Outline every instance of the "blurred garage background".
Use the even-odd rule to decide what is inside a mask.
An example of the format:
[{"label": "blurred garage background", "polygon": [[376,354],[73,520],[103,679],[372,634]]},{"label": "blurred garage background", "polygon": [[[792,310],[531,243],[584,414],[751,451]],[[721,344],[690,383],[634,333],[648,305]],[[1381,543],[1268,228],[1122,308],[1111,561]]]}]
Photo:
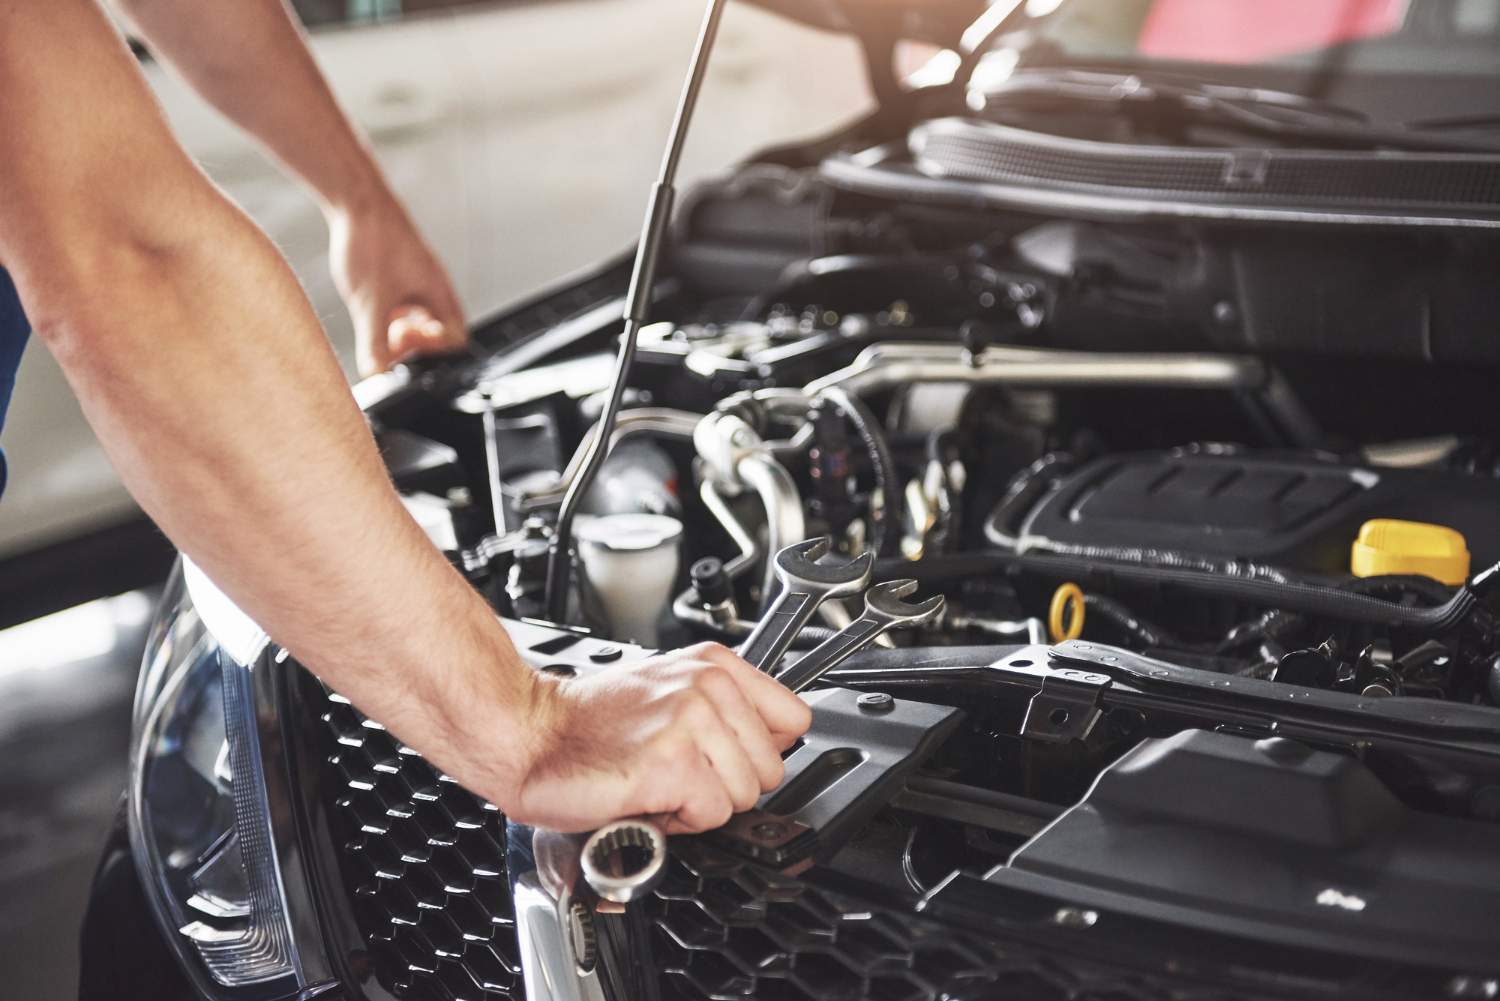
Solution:
[{"label": "blurred garage background", "polygon": [[[313,47],[340,98],[368,134],[393,183],[447,264],[472,319],[624,248],[633,241],[700,15],[699,6],[672,0],[291,0],[312,33]],[[12,476],[0,510],[0,761],[0,965],[3,996],[46,1001],[74,996],[76,932],[98,846],[123,786],[129,702],[158,584],[170,562],[170,549],[134,506],[98,447],[55,363],[35,342],[24,359],[4,438]],[[866,105],[854,42],[806,30],[755,10],[733,5],[726,17],[684,164],[684,181],[708,174],[768,145],[816,135],[855,115]],[[184,145],[226,191],[260,223],[291,261],[351,374],[353,333],[326,269],[326,229],[312,200],[142,49],[139,60]],[[835,86],[809,88],[808,66],[820,66],[817,78]]]}]

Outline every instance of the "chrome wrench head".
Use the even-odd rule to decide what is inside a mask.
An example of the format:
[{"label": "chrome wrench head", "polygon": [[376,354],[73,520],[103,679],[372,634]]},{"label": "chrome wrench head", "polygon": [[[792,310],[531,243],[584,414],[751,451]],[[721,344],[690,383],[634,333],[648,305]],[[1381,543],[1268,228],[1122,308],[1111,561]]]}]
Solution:
[{"label": "chrome wrench head", "polygon": [[938,595],[916,605],[902,600],[916,591],[919,582],[910,579],[885,582],[874,586],[866,592],[864,614],[789,667],[776,678],[794,692],[800,692],[882,634],[892,629],[918,626],[931,622],[940,616],[945,605],[945,597]]},{"label": "chrome wrench head", "polygon": [[902,600],[917,591],[919,582],[910,578],[877,584],[865,592],[865,615],[885,624],[885,628],[907,628],[929,624],[939,616],[945,606],[945,596],[939,595],[915,604]]},{"label": "chrome wrench head", "polygon": [[867,588],[873,568],[874,556],[868,552],[843,564],[824,564],[816,562],[830,552],[831,540],[827,537],[821,537],[786,546],[775,555],[776,574],[785,591],[799,593],[814,593],[820,601],[830,598],[852,596]]},{"label": "chrome wrench head", "polygon": [[622,820],[608,824],[592,833],[583,843],[580,856],[580,864],[585,881],[601,898],[622,904],[644,897],[664,876],[667,857],[666,836],[656,824],[642,820]]},{"label": "chrome wrench head", "polygon": [[775,557],[775,570],[782,587],[780,595],[752,631],[740,651],[745,660],[762,671],[773,669],[817,608],[829,598],[850,596],[861,592],[868,584],[873,568],[874,556],[868,553],[842,564],[821,564],[815,561],[830,551],[832,541],[825,537],[806,541],[783,548]]}]

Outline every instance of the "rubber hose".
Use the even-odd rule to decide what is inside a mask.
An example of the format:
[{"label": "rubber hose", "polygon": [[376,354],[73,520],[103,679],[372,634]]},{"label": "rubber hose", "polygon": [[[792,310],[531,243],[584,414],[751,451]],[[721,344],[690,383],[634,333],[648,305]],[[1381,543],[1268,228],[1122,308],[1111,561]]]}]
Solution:
[{"label": "rubber hose", "polygon": [[1084,601],[1089,614],[1095,614],[1109,621],[1144,646],[1155,648],[1171,648],[1191,651],[1204,645],[1187,642],[1167,630],[1133,613],[1125,604],[1107,596],[1095,593],[1086,593]]},{"label": "rubber hose", "polygon": [[[1203,595],[1341,620],[1403,628],[1430,635],[1445,633],[1463,621],[1477,606],[1475,583],[1460,589],[1442,605],[1417,609],[1323,583],[1230,576],[1200,570],[1103,561],[1061,555],[996,552],[919,561],[880,561],[875,570],[877,578],[883,574],[915,578],[927,583],[1015,571],[1086,583],[1094,580],[1105,586],[1119,582],[1151,586],[1170,586]],[[1489,583],[1491,570],[1474,580]]]}]

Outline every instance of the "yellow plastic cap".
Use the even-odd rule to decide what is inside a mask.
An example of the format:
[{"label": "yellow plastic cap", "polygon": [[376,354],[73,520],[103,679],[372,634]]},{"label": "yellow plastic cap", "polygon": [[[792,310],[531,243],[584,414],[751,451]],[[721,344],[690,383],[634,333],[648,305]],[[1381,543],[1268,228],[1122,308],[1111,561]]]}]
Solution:
[{"label": "yellow plastic cap", "polygon": [[1351,571],[1357,577],[1388,575],[1423,575],[1449,585],[1458,585],[1467,581],[1471,559],[1464,538],[1458,531],[1444,526],[1392,519],[1374,519],[1364,523],[1352,548]]}]

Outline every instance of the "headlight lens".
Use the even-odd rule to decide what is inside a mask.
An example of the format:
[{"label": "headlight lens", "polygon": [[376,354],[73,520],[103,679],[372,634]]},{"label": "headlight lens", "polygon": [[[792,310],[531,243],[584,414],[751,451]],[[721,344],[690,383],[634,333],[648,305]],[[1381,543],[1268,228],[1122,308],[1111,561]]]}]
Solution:
[{"label": "headlight lens", "polygon": [[152,635],[136,697],[129,794],[131,844],[137,867],[160,921],[206,993],[249,999],[280,996],[301,983],[272,834],[252,688],[252,668],[265,665],[265,642],[247,645],[227,637],[238,626],[243,639],[243,620],[223,628],[208,611],[213,598],[194,604],[207,581],[190,566],[174,574]]}]

